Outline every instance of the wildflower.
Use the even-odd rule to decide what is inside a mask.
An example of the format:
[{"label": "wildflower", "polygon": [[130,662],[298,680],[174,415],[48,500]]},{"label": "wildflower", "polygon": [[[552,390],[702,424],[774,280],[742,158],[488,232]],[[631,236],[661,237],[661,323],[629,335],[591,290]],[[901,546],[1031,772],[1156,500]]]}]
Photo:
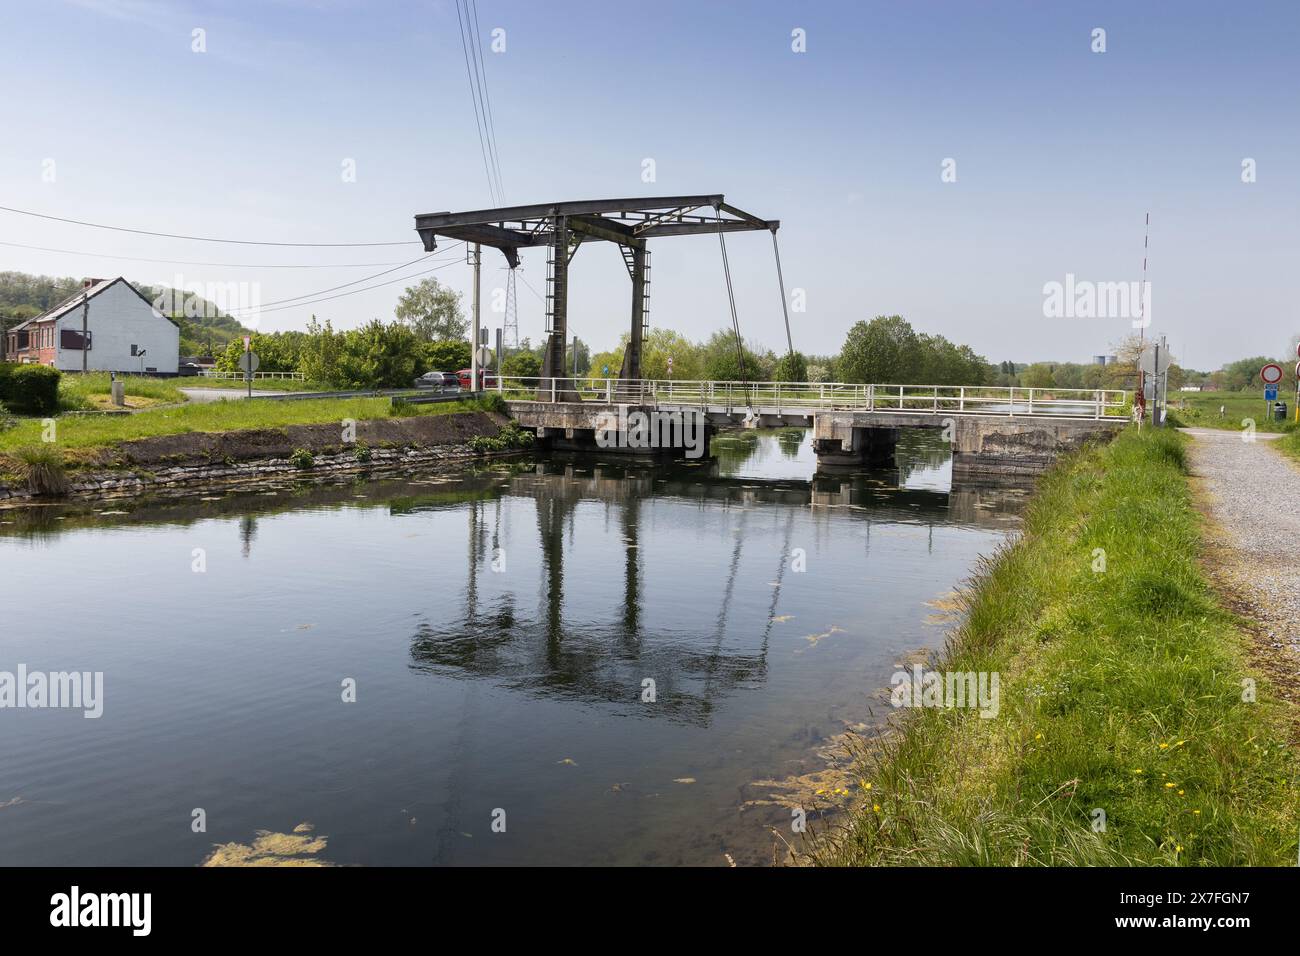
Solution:
[{"label": "wildflower", "polygon": [[1144,772],[1142,768],[1137,768],[1132,771],[1136,774],[1141,774]]},{"label": "wildflower", "polygon": [[1159,749],[1164,750],[1164,749],[1168,749],[1169,745],[1165,742],[1161,742],[1159,745]]},{"label": "wildflower", "polygon": [[1166,782],[1164,786],[1168,789],[1168,788],[1172,788],[1176,786],[1173,782]]},{"label": "wildflower", "polygon": [[1201,815],[1201,811],[1198,809],[1193,811],[1194,815]]},{"label": "wildflower", "polygon": [[881,810],[881,808],[879,804],[874,804],[873,807],[873,812],[879,813]]},{"label": "wildflower", "polygon": [[1185,791],[1181,789],[1180,788],[1177,792],[1179,796],[1181,796],[1185,795]]}]

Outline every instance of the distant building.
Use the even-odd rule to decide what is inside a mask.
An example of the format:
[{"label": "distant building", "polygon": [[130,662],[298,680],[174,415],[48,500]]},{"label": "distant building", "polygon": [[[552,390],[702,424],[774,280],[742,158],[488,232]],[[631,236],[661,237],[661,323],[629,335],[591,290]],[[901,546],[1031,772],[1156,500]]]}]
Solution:
[{"label": "distant building", "polygon": [[[4,358],[8,362],[45,364],[66,372],[86,370],[174,375],[178,372],[180,326],[157,310],[149,300],[121,276],[114,279],[85,279],[83,289],[48,311],[10,329],[4,340]],[[86,340],[83,353],[83,323]]]},{"label": "distant building", "polygon": [[1093,358],[1093,364],[1103,366],[1107,364],[1107,356],[1103,355],[1095,355]]}]

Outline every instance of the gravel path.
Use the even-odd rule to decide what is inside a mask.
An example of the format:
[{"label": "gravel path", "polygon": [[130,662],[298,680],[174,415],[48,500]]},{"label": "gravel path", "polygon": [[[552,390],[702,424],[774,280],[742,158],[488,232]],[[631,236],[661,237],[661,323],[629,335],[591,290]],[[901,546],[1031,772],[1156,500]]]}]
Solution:
[{"label": "gravel path", "polygon": [[1270,443],[1278,436],[1257,433],[1255,442],[1243,442],[1240,432],[1209,429],[1183,429],[1195,439],[1190,448],[1190,467],[1204,493],[1209,515],[1223,532],[1223,540],[1216,541],[1212,561],[1216,573],[1250,607],[1251,615],[1267,632],[1267,645],[1277,650],[1279,670],[1293,675],[1300,671],[1300,564],[1294,555],[1300,543],[1300,469]]}]

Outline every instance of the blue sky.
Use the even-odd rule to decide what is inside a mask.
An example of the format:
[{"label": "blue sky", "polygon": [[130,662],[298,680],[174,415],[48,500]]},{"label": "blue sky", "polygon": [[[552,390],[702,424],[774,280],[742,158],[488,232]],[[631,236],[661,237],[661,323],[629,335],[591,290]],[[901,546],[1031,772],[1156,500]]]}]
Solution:
[{"label": "blue sky", "polygon": [[[787,287],[805,290],[808,311],[792,315],[796,348],[815,353],[836,351],[852,321],[890,312],[975,348],[990,359],[1086,361],[1131,330],[1128,319],[1045,318],[1042,285],[1074,276],[1104,283],[1140,278],[1144,214],[1151,212],[1152,325],[1190,366],[1205,368],[1258,352],[1281,353],[1300,326],[1293,285],[1300,245],[1300,6],[1292,3],[941,3],[477,2],[480,31],[506,30],[506,52],[485,55],[504,189],[508,202],[723,192],[738,207],[778,220]],[[412,241],[414,213],[490,206],[453,2],[59,0],[26,3],[0,2],[0,81],[7,90],[0,205],[161,232],[292,242]],[[390,268],[264,269],[249,264],[401,263],[420,255],[419,246],[325,250],[230,246],[127,235],[0,213],[0,242],[136,257],[239,264],[207,267],[134,262],[0,246],[0,268],[60,275],[124,275],[147,282],[257,282],[263,303],[322,290]],[[703,237],[655,242],[651,322],[698,337],[730,324],[717,241]],[[614,247],[591,246],[574,258],[571,329],[599,349],[612,344],[627,323],[629,282]],[[729,239],[742,333],[776,348],[784,338],[770,239],[763,233]],[[261,329],[301,327],[312,312],[343,327],[391,314],[401,283],[312,306],[264,313]],[[520,333],[539,339],[541,302],[520,284]],[[470,270],[448,253],[437,277],[468,292]],[[522,278],[541,292],[545,261],[526,253]],[[505,281],[501,258],[485,257],[485,296]],[[807,31],[807,53],[791,52],[793,28]],[[193,29],[206,30],[207,53],[191,52]],[[956,160],[957,182],[940,181],[943,159]],[[1106,29],[1106,53],[1090,51],[1095,27]],[[1257,182],[1240,181],[1245,157],[1257,162]],[[642,182],[642,159],[654,158],[657,182]],[[356,182],[343,182],[344,160],[356,160]]]}]

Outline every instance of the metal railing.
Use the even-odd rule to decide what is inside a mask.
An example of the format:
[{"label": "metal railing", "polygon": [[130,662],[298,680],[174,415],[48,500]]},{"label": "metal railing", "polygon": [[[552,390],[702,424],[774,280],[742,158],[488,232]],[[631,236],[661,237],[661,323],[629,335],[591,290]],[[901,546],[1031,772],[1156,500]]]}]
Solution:
[{"label": "metal railing", "polygon": [[578,401],[687,408],[726,413],[753,411],[760,414],[799,415],[821,410],[849,410],[882,412],[1078,418],[1124,418],[1128,413],[1128,395],[1124,390],[1008,387],[1004,386],[951,386],[872,384],[648,380],[517,377],[504,376],[495,389],[510,401],[554,403],[577,397]]},{"label": "metal railing", "polygon": [[[258,372],[251,373],[254,381],[272,379],[306,381],[305,373],[295,371],[289,372]],[[230,372],[220,371],[213,369],[202,369],[196,377],[207,378],[221,380],[231,380],[246,381],[246,374],[241,371]]]}]

